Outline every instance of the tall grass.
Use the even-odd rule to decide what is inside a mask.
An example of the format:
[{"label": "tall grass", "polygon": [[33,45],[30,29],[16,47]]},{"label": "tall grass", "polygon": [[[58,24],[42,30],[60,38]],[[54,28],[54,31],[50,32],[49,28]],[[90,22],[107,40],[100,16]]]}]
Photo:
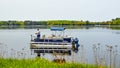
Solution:
[{"label": "tall grass", "polygon": [[[84,64],[74,63],[59,63],[51,62],[43,58],[37,58],[39,57],[32,59],[14,59],[8,58],[6,59],[0,58],[0,68],[99,68],[95,65]],[[101,67],[104,68],[106,67]]]},{"label": "tall grass", "polygon": [[[46,67],[53,68],[117,68],[120,66],[116,64],[119,64],[120,62],[118,57],[120,56],[119,54],[118,47],[116,44],[115,46],[107,45],[106,46],[104,45],[104,48],[102,47],[103,45],[99,44],[101,43],[94,44],[92,49],[93,51],[93,55],[92,53],[93,59],[95,64],[93,65],[87,64],[85,55],[88,53],[84,51],[87,51],[85,50],[85,46],[83,45],[81,45],[79,49],[80,49],[79,51],[80,55],[79,53],[80,57],[77,60],[81,61],[79,62],[81,63],[76,63],[75,56],[77,55],[74,53],[72,53],[72,58],[71,58],[73,62],[69,63],[70,62],[64,63],[61,61],[59,64],[59,61],[57,61],[58,63],[48,61],[48,60],[38,57],[33,59],[33,58],[31,59],[30,55],[28,58],[27,55],[30,54],[25,48],[23,48],[19,51],[15,50],[16,49],[11,49],[11,51],[8,51],[7,46],[2,44],[1,42],[0,44],[0,68],[48,68]],[[63,55],[59,53],[57,54],[58,53],[53,53],[54,58],[58,59],[62,59],[66,61],[68,61],[64,59],[64,55]],[[6,57],[9,56],[11,57]]]},{"label": "tall grass", "polygon": [[99,42],[98,44],[94,44],[93,47],[93,54],[95,62],[96,65],[99,66],[108,66],[108,68],[116,68],[120,67],[116,64],[120,63],[120,62],[116,63],[118,62],[116,61],[120,59],[116,56],[120,55],[118,54],[118,50],[117,47],[119,46],[115,45],[116,46],[112,45],[106,45],[104,49],[103,50],[102,44],[101,46]]}]

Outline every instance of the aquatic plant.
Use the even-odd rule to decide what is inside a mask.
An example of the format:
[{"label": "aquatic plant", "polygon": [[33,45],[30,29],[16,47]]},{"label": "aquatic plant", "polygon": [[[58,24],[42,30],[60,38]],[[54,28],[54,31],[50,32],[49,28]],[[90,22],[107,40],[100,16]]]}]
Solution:
[{"label": "aquatic plant", "polygon": [[[110,68],[115,68],[119,66],[116,66],[116,62],[118,61],[115,61],[119,58],[117,58],[118,54],[117,52],[118,52],[117,46],[118,47],[117,45],[113,46],[115,45],[106,45],[105,49],[106,47],[106,50],[101,47],[101,44],[94,44],[93,47],[93,54],[95,62],[96,65],[99,66],[108,66]],[[108,64],[108,62],[109,62],[109,63]],[[118,64],[118,63],[117,62],[117,64]]]}]

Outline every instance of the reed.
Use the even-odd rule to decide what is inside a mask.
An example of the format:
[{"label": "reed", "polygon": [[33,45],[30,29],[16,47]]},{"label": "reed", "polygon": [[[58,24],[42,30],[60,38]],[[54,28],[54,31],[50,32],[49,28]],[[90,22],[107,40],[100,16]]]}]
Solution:
[{"label": "reed", "polygon": [[118,55],[118,48],[117,50],[118,46],[117,45],[113,46],[115,45],[106,45],[104,50],[103,46],[102,48],[100,43],[99,42],[98,44],[94,44],[93,47],[93,54],[94,58],[95,62],[94,60],[95,64],[95,65],[100,66],[105,66],[109,68],[116,68],[120,67],[116,65],[120,63],[120,62],[117,62],[118,59],[119,61],[118,57],[119,53]]},{"label": "reed", "polygon": [[[107,45],[103,48],[101,44],[99,43],[93,45],[93,54],[91,55],[95,56],[93,58],[95,62],[94,62],[95,64],[93,65],[87,64],[88,58],[85,57],[85,54],[87,54],[86,49],[85,51],[84,45],[81,45],[79,49],[80,57],[78,58],[80,62],[81,63],[76,63],[74,55],[76,54],[72,53],[72,61],[74,61],[70,63],[66,61],[65,62],[64,55],[59,53],[58,52],[58,56],[57,57],[57,53],[53,53],[54,58],[55,58],[57,59],[53,61],[55,62],[51,62],[45,59],[39,57],[38,59],[38,57],[33,59],[32,60],[30,55],[27,59],[27,55],[30,54],[28,50],[27,52],[25,47],[23,48],[19,51],[18,51],[14,49],[10,49],[12,50],[8,52],[7,49],[8,49],[6,44],[0,43],[0,68],[2,67],[5,68],[16,68],[22,66],[21,68],[45,68],[49,67],[58,68],[119,68],[120,66],[119,67],[120,62],[119,61],[120,59],[117,57],[120,57],[120,54],[118,50],[118,45],[112,46],[114,45]],[[59,60],[60,59],[62,59],[63,61],[60,60],[60,63]],[[7,56],[9,55],[10,57]],[[57,64],[56,62],[57,60]]]}]

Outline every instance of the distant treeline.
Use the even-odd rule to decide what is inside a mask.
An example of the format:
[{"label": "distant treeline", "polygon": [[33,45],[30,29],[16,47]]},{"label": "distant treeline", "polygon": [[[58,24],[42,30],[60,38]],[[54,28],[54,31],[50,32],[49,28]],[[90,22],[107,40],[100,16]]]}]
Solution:
[{"label": "distant treeline", "polygon": [[7,26],[5,25],[10,26],[10,25],[17,26],[22,26],[35,25],[120,25],[120,18],[115,18],[117,19],[113,19],[109,21],[97,22],[83,21],[84,20],[79,21],[71,20],[55,20],[41,21],[28,21],[30,20],[26,21],[15,21],[11,20],[7,21],[0,21],[0,26],[4,25]]}]

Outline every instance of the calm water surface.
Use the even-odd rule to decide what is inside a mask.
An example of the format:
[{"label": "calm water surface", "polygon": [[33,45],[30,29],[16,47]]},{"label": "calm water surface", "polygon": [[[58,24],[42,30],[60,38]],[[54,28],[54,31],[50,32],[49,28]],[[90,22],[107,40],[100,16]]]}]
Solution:
[{"label": "calm water surface", "polygon": [[[66,55],[63,57],[69,62],[73,61],[76,62],[93,63],[95,62],[93,52],[93,45],[98,45],[99,43],[100,47],[99,45],[100,49],[100,53],[99,51],[101,57],[105,54],[107,54],[106,49],[106,45],[110,45],[113,46],[117,45],[117,48],[115,49],[119,50],[117,52],[118,56],[117,54],[117,61],[116,61],[119,65],[120,63],[120,57],[119,59],[120,55],[120,30],[113,30],[105,28],[93,28],[89,29],[66,29],[65,31],[65,35],[69,35],[70,36],[79,38],[79,42],[81,46],[80,45],[78,53],[72,53],[72,56]],[[29,48],[30,45],[29,45],[31,37],[30,36],[31,34],[34,35],[34,32],[37,30],[35,29],[0,29],[0,46],[1,54],[5,56],[4,57],[19,57],[18,53],[25,52],[23,53],[24,58],[33,58],[37,55],[35,54],[31,54],[31,50]],[[40,29],[42,36],[44,33],[47,37],[48,36],[52,33],[51,32],[49,29]],[[52,54],[46,54],[41,56],[44,57],[50,60],[54,60],[52,59],[54,58]],[[13,54],[17,54],[15,55],[13,56]],[[107,58],[109,59],[109,55]],[[109,62],[108,60],[107,62]],[[5,46],[2,46],[3,45]]]}]

